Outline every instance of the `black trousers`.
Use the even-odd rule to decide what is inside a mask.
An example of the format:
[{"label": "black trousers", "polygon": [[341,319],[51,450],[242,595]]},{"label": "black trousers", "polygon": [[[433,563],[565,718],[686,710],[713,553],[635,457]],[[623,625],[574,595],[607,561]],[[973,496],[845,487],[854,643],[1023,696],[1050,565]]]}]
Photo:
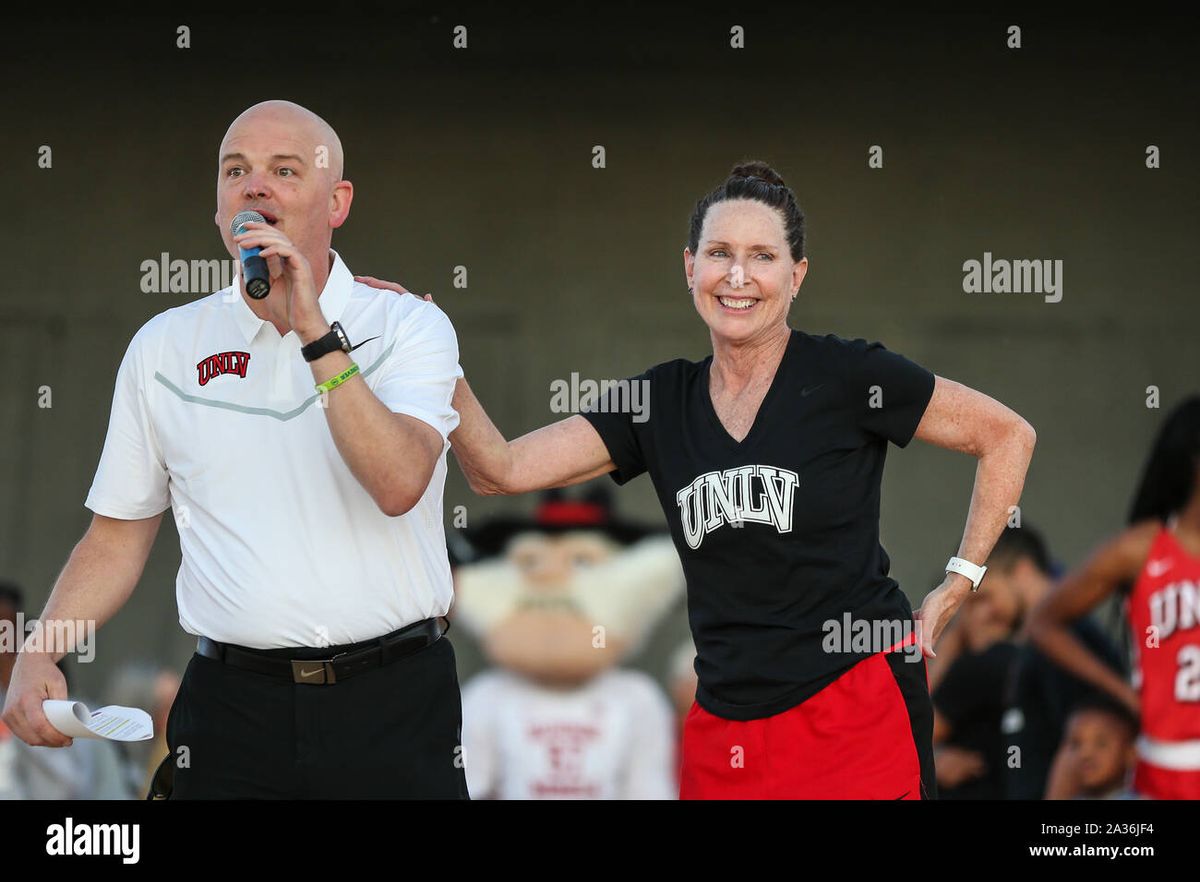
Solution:
[{"label": "black trousers", "polygon": [[420,798],[468,799],[461,744],[461,701],[453,647],[446,636],[413,654],[330,685],[305,685],[232,666],[196,653],[191,657],[168,719],[165,736],[174,762],[172,799],[238,798],[267,799]]}]

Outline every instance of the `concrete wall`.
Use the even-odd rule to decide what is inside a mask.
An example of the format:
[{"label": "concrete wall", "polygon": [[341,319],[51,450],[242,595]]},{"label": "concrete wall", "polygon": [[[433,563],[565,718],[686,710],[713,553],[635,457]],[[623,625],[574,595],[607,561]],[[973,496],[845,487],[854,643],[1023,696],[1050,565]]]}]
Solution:
[{"label": "concrete wall", "polygon": [[[141,261],[158,257],[225,258],[213,222],[216,148],[229,121],[248,104],[273,96],[297,100],[326,117],[341,133],[356,197],[350,221],[333,242],[353,270],[388,277],[432,293],[457,326],[465,371],[494,420],[511,437],[550,422],[550,382],[559,377],[624,377],[670,357],[705,357],[709,338],[686,297],[681,254],[690,209],[740,158],[765,158],[793,185],[809,218],[811,268],[791,317],[797,329],[876,339],[938,373],[983,390],[1022,413],[1038,429],[1039,445],[1023,499],[1025,518],[1043,528],[1058,556],[1071,563],[1121,525],[1148,443],[1167,409],[1195,387],[1197,140],[1194,75],[1169,22],[1113,28],[1023,17],[1023,49],[1005,48],[1005,16],[804,17],[800,13],[746,16],[747,49],[729,49],[729,15],[703,4],[680,17],[622,6],[583,16],[481,11],[467,17],[469,49],[450,49],[450,19],[414,13],[375,23],[368,7],[351,5],[337,23],[314,17],[241,35],[220,20],[191,18],[191,49],[175,48],[177,19],[19,22],[1,38],[6,71],[2,115],[4,273],[0,291],[0,401],[6,418],[0,473],[0,574],[23,583],[36,613],[90,517],[82,505],[101,450],[117,364],[132,333],[149,317],[190,297],[140,292]],[[881,530],[897,576],[916,604],[958,545],[972,488],[973,459],[916,443],[889,456]],[[103,665],[76,668],[82,687],[95,691],[112,664],[148,654],[183,666],[192,648],[175,619],[174,582],[179,552],[172,525],[166,522],[134,598],[100,636]],[[987,251],[997,257],[1063,260],[1063,298],[964,294],[962,263]],[[467,506],[471,521],[534,502],[474,498],[452,464],[445,504]],[[662,521],[648,477],[617,492],[624,513]],[[677,614],[643,664],[656,671],[686,626]],[[869,146],[883,146],[884,168],[868,168]],[[1146,169],[1145,149],[1160,146],[1162,168]],[[457,265],[470,271],[465,291],[450,286]],[[1163,408],[1146,408],[1148,385],[1160,387]],[[606,147],[607,168],[591,167],[593,145]],[[53,168],[38,168],[39,146],[53,148]],[[40,386],[52,388],[52,408],[38,407]]]}]

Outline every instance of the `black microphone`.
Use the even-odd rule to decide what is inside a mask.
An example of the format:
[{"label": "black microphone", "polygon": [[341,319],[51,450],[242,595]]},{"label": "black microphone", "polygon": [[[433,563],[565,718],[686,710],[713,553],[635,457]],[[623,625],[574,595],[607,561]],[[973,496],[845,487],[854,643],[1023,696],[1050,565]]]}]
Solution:
[{"label": "black microphone", "polygon": [[[270,289],[270,279],[266,258],[260,257],[260,247],[245,249],[238,246],[246,292],[251,298],[260,300],[268,296]],[[260,212],[247,210],[238,213],[232,220],[231,229],[234,237],[244,232],[244,224],[248,222],[266,223],[265,218]]]}]

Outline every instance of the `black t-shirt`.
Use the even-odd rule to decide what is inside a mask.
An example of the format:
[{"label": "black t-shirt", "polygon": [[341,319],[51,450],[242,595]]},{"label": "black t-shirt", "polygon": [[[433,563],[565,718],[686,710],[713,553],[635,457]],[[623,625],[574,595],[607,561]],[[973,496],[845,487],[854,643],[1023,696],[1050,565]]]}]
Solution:
[{"label": "black t-shirt", "polygon": [[996,642],[981,652],[966,652],[956,659],[932,695],[934,707],[948,720],[952,728],[946,744],[979,752],[987,769],[982,776],[965,781],[956,788],[938,786],[939,799],[1004,799],[1006,794],[1007,742],[1002,733],[1001,722],[1006,707],[1005,694],[1010,671],[1019,651],[1014,643],[1005,640]]},{"label": "black t-shirt", "polygon": [[646,471],[650,474],[681,559],[688,586],[689,618],[697,650],[698,702],[706,711],[728,719],[745,720],[775,715],[807,699],[878,648],[847,640],[834,652],[824,650],[828,621],[911,623],[911,607],[896,581],[888,576],[890,561],[879,541],[880,486],[888,440],[903,448],[911,440],[933,392],[934,374],[877,343],[793,331],[779,368],[746,438],[738,444],[716,416],[709,393],[710,356],[701,362],[677,360],[658,365],[628,381],[648,383],[649,411],[633,413],[629,388],[615,387],[583,414],[599,432],[617,469],[610,476],[620,485]]}]

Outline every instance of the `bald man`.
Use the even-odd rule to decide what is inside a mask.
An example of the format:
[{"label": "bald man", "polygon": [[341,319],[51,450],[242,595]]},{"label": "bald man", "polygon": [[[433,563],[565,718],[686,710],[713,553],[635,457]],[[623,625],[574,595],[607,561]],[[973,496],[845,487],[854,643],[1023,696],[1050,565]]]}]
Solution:
[{"label": "bald man", "polygon": [[[180,625],[198,640],[165,727],[168,748],[151,796],[179,798],[468,798],[460,743],[461,704],[452,645],[444,635],[452,588],[441,513],[449,435],[459,421],[450,403],[460,370],[456,337],[447,317],[430,301],[402,298],[356,283],[330,242],[350,213],[354,186],[343,178],[343,148],[334,130],[313,112],[289,102],[270,100],[247,109],[229,126],[218,152],[216,225],[230,254],[256,246],[267,261],[271,285],[266,299],[250,299],[242,282],[155,316],[134,335],[118,371],[108,432],[86,505],[94,515],[66,565],[40,618],[108,621],[132,594],[168,506],[178,526],[181,554],[176,590]],[[68,697],[58,662],[73,646],[28,646],[15,665],[2,718],[16,735],[32,745],[65,746],[71,740],[51,727],[42,710],[43,699]],[[234,237],[230,221],[244,209],[264,216]]]}]

